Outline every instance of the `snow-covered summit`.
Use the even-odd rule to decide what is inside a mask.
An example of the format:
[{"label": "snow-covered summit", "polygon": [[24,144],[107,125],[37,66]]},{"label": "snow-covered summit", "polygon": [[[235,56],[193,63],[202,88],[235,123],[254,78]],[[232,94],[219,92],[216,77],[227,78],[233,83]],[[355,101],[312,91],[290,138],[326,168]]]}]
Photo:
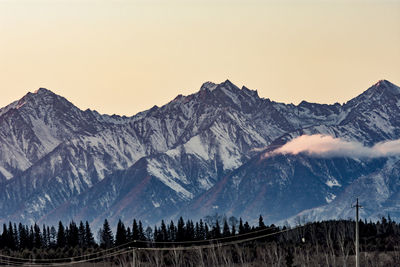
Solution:
[{"label": "snow-covered summit", "polygon": [[[250,175],[257,173],[249,182],[261,183],[260,190],[265,187],[263,177],[271,172],[264,172],[265,166],[254,159],[260,148],[273,144],[281,144],[301,134],[327,134],[361,142],[368,145],[382,141],[400,138],[400,109],[398,87],[386,81],[382,81],[344,105],[331,105],[303,102],[298,105],[279,103],[259,97],[256,91],[244,87],[240,88],[228,80],[218,84],[210,82],[204,83],[199,91],[187,96],[180,95],[165,105],[147,110],[130,117],[104,115],[92,110],[81,110],[66,99],[44,88],[38,90],[37,94],[31,93],[0,110],[0,183],[4,183],[0,188],[0,213],[6,219],[31,221],[57,219],[82,219],[95,220],[106,215],[116,219],[120,217],[128,221],[135,217],[142,216],[152,223],[177,213],[180,208],[211,195],[204,193],[217,191],[226,192],[225,199],[232,200],[231,191],[223,188],[226,183],[237,189],[241,178],[231,174],[246,165],[253,167],[245,171]],[[287,164],[285,160],[275,159],[274,164],[277,186],[289,176],[295,181],[296,171],[318,173],[320,169],[311,169],[308,159],[294,159],[295,164]],[[323,173],[334,176],[337,168],[359,163],[343,161],[331,165],[321,161],[314,166],[321,164]],[[318,198],[323,201],[331,194],[340,195],[329,188]],[[334,177],[330,181],[338,180],[344,189],[347,182]],[[222,211],[229,203],[215,203]],[[325,186],[326,181],[321,178],[319,186]],[[304,203],[312,204],[306,196]],[[257,199],[263,199],[261,190]],[[242,189],[252,192],[249,186]],[[258,207],[263,203],[259,202],[252,207]]]}]

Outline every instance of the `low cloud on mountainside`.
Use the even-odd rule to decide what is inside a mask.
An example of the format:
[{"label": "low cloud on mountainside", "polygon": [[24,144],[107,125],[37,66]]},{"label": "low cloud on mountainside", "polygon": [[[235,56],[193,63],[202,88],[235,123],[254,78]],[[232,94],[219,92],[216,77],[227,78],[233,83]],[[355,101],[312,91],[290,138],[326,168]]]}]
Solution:
[{"label": "low cloud on mountainside", "polygon": [[400,155],[400,139],[378,143],[371,147],[365,146],[361,143],[353,141],[347,141],[340,138],[336,138],[326,135],[317,134],[315,135],[302,135],[290,141],[281,147],[271,152],[266,153],[265,157],[272,156],[278,154],[291,154],[295,155],[300,153],[304,153],[312,156],[323,157],[341,157],[364,158],[371,158],[386,157]]}]

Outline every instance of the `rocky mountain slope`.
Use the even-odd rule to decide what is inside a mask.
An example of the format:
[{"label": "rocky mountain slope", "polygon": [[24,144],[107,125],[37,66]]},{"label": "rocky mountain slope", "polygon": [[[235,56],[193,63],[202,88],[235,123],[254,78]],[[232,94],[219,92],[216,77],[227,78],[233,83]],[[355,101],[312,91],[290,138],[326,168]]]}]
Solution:
[{"label": "rocky mountain slope", "polygon": [[[362,94],[344,104],[331,105],[302,102],[298,105],[278,103],[259,97],[256,91],[237,87],[228,80],[220,84],[204,83],[198,92],[188,96],[180,95],[162,107],[155,107],[131,117],[102,115],[92,110],[82,111],[62,97],[42,88],[1,109],[0,117],[0,219],[28,222],[55,222],[59,220],[84,219],[100,223],[105,217],[129,221],[135,217],[150,223],[184,214],[193,218],[217,212],[252,218],[261,213],[272,222],[292,217],[302,212],[312,219],[327,218],[336,214],[347,216],[343,208],[343,213],[329,211],[335,202],[341,201],[346,205],[352,201],[351,188],[360,188],[359,183],[369,190],[380,192],[379,186],[386,186],[390,192],[386,198],[397,199],[398,161],[394,158],[366,159],[340,158],[323,159],[305,155],[279,155],[269,158],[262,157],[264,153],[277,147],[298,136],[306,134],[326,134],[346,140],[353,140],[369,146],[381,141],[400,139],[400,88],[387,81],[380,81]],[[380,183],[375,181],[377,176],[393,172]],[[377,215],[373,207],[368,214]]]}]

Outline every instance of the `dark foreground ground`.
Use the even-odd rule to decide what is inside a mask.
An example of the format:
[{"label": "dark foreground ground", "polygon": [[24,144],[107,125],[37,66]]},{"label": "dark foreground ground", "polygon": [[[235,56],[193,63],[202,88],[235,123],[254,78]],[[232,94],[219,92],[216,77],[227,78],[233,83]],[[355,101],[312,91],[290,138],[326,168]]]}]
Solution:
[{"label": "dark foreground ground", "polygon": [[[221,231],[221,237],[202,240],[186,240],[180,241],[164,239],[140,240],[132,240],[124,244],[111,246],[107,248],[98,246],[87,249],[80,247],[67,247],[40,248],[13,250],[4,247],[0,252],[0,265],[5,266],[144,266],[270,266],[355,266],[354,234],[355,222],[350,220],[340,220],[309,223],[292,228],[261,225],[241,234],[225,234]],[[400,225],[389,219],[383,218],[378,222],[372,222],[360,221],[360,266],[400,266]]]}]

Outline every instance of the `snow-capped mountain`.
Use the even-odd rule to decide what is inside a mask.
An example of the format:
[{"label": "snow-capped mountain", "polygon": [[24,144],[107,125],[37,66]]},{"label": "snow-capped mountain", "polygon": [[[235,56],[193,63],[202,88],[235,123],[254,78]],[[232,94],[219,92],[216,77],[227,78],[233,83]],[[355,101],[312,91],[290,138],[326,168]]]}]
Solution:
[{"label": "snow-capped mountain", "polygon": [[[54,223],[59,220],[82,219],[101,222],[105,217],[129,221],[136,217],[150,223],[184,214],[193,217],[219,212],[250,218],[261,213],[272,221],[282,220],[303,212],[316,219],[328,215],[329,205],[343,199],[357,182],[371,188],[370,179],[396,168],[396,161],[387,159],[361,160],[348,158],[334,159],[317,159],[303,155],[286,155],[264,158],[262,154],[300,135],[322,133],[373,146],[376,142],[400,138],[400,88],[387,81],[380,81],[362,94],[346,103],[330,105],[302,102],[298,105],[278,103],[259,97],[257,92],[244,87],[239,88],[227,80],[219,85],[209,82],[202,85],[199,91],[189,96],[180,95],[162,107],[155,107],[131,117],[103,115],[91,110],[82,111],[62,97],[42,88],[1,109],[0,114],[0,219],[29,222],[42,221]],[[375,190],[383,184],[395,193],[399,173],[393,172],[392,178],[383,183],[376,183]],[[393,192],[390,197],[398,197]]]}]

